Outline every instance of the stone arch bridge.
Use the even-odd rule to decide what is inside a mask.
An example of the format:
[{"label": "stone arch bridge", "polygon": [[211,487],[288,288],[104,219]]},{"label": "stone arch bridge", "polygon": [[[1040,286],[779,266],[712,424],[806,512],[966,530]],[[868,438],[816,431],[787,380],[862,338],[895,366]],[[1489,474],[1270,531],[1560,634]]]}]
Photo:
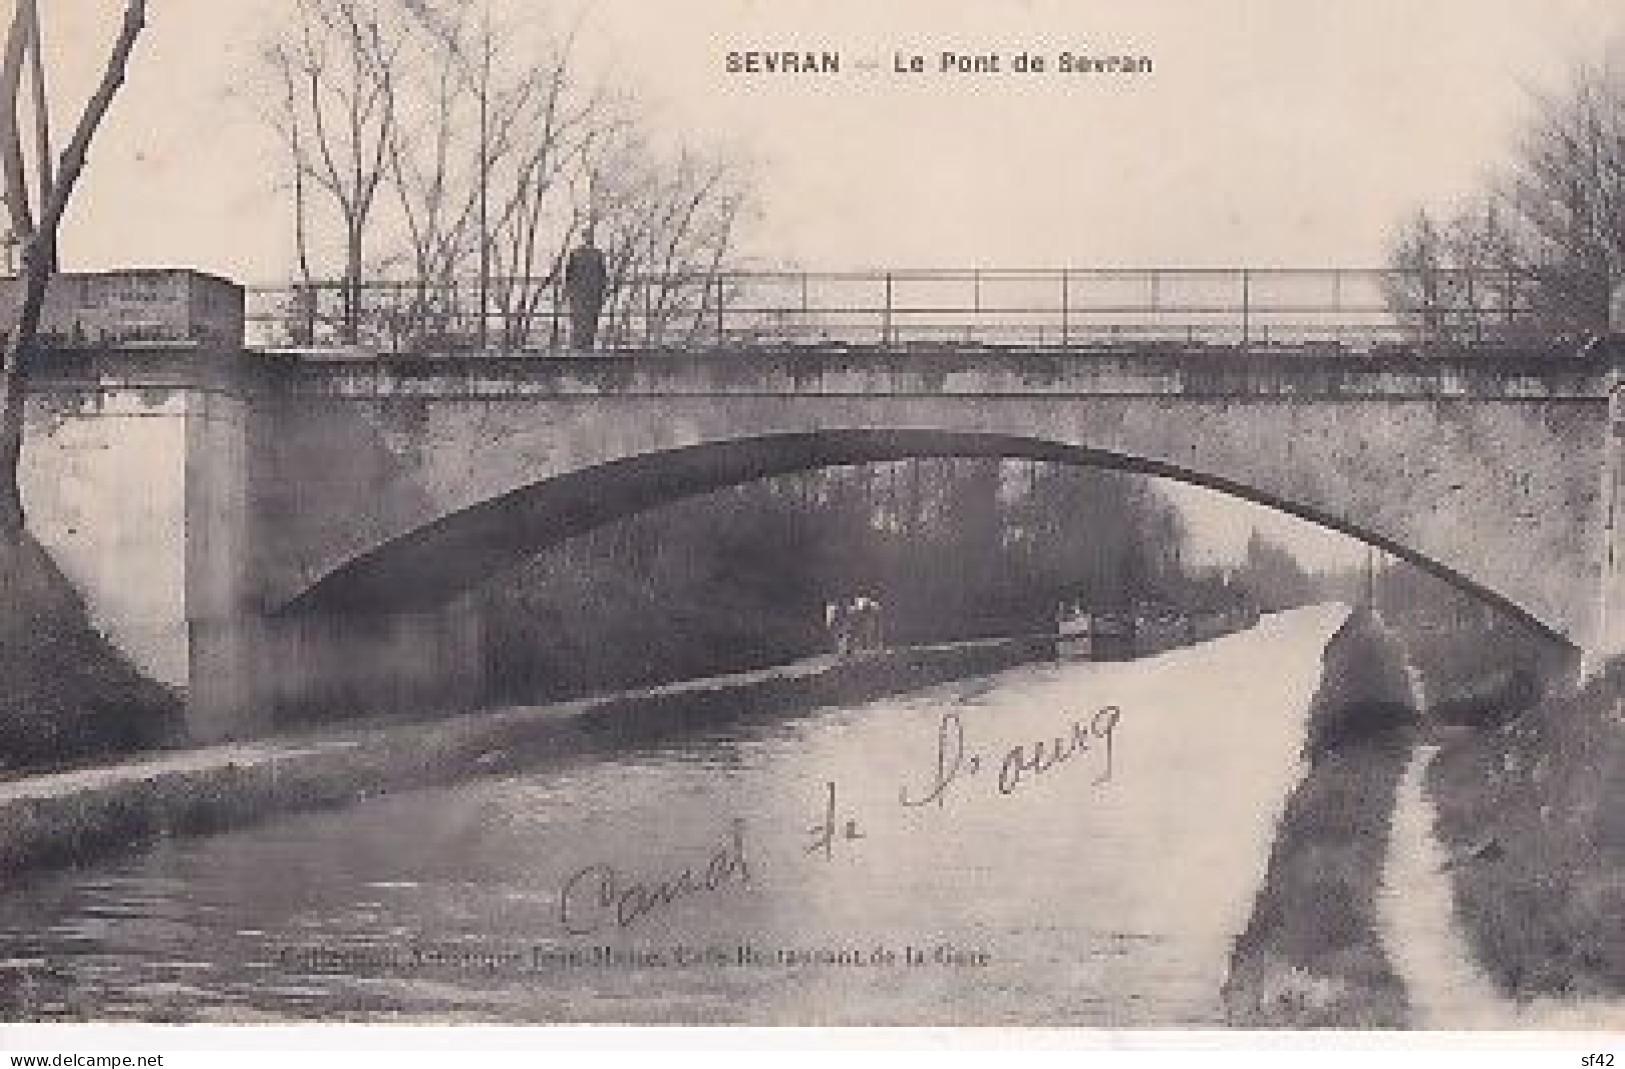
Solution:
[{"label": "stone arch bridge", "polygon": [[934,455],[997,455],[1110,466],[1185,479],[1283,509],[1356,535],[1431,569],[1591,656],[1613,652],[1613,534],[1618,475],[1615,355],[1606,344],[1586,355],[1528,350],[1354,353],[1310,348],[1149,344],[1062,349],[934,345],[633,351],[591,356],[450,354],[386,359],[339,353],[258,353],[198,343],[90,348],[44,360],[32,395],[24,488],[34,530],[86,592],[100,625],[147,670],[187,689],[200,738],[252,734],[274,704],[364,662],[370,688],[464,685],[478,635],[446,605],[455,594],[518,557],[618,516],[703,489],[822,465]]}]

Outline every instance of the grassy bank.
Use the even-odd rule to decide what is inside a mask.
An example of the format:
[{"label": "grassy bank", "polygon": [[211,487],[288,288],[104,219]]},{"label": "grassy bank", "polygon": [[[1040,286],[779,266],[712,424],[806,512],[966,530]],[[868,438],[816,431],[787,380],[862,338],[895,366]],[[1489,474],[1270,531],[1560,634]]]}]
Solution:
[{"label": "grassy bank", "polygon": [[176,694],[144,677],[92,625],[81,597],[47,553],[27,536],[18,544],[0,538],[0,591],[6,602],[0,612],[0,767],[33,768],[100,755],[130,752],[179,741],[182,724],[181,702]]},{"label": "grassy bank", "polygon": [[1309,711],[1305,776],[1288,799],[1276,833],[1266,876],[1247,927],[1235,943],[1223,996],[1229,1023],[1250,1028],[1310,1028],[1402,1027],[1408,1022],[1404,988],[1383,950],[1377,919],[1377,896],[1382,876],[1395,791],[1411,750],[1415,718],[1400,650],[1368,614],[1356,611],[1327,644],[1320,683]]},{"label": "grassy bank", "polygon": [[1616,660],[1579,688],[1557,688],[1526,709],[1511,707],[1492,719],[1496,725],[1447,741],[1432,767],[1428,786],[1438,812],[1438,833],[1451,854],[1457,916],[1479,962],[1505,992],[1524,999],[1542,996],[1618,997],[1625,992],[1625,678],[1625,660]]},{"label": "grassy bank", "polygon": [[1428,789],[1438,817],[1436,831],[1449,854],[1456,918],[1477,961],[1504,992],[1515,997],[1618,996],[1625,991],[1625,803],[1619,789],[1625,775],[1625,662],[1613,664],[1577,688],[1564,651],[1524,628],[1463,602],[1460,595],[1434,589],[1424,597],[1416,593],[1392,616],[1427,695],[1427,719],[1438,731],[1441,750],[1429,770]]}]

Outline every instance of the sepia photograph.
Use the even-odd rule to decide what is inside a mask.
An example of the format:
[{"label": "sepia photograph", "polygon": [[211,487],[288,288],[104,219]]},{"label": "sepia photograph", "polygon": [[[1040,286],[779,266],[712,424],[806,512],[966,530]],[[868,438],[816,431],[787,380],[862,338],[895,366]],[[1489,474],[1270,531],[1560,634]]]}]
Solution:
[{"label": "sepia photograph", "polygon": [[[212,1025],[226,1042],[272,1024],[356,1043],[388,1025],[436,1026],[476,1050],[484,1027],[606,1026],[1058,1030],[1086,1042],[1464,1035],[1618,1051],[1625,1013],[1625,7],[1584,0],[6,0],[0,31],[0,1049],[91,1050],[58,1026]],[[107,1049],[164,1050],[165,1031]]]}]

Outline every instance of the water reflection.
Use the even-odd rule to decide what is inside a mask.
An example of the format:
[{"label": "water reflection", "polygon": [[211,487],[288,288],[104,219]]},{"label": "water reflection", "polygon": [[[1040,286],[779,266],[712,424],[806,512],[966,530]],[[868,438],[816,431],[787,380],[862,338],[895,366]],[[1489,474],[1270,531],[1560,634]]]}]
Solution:
[{"label": "water reflection", "polygon": [[[1268,850],[1270,826],[1292,779],[1320,647],[1342,614],[1318,608],[1269,619],[1253,632],[1136,664],[1034,666],[871,704],[722,728],[605,757],[495,775],[451,788],[406,793],[219,836],[162,843],[142,856],[29,880],[0,900],[0,996],[12,1018],[131,1018],[154,1020],[390,1019],[623,1022],[1213,1024],[1230,940],[1243,923]],[[1079,759],[1004,795],[982,783],[1009,747],[1064,736],[1071,722],[1109,704],[1121,708],[1111,782],[1097,785],[1099,766]],[[620,929],[598,882],[582,885],[602,927],[572,939],[560,915],[561,891],[575,874],[595,868],[660,899]],[[900,805],[937,767],[944,714],[962,721],[968,751],[990,764],[932,806]],[[750,880],[705,878],[737,829]],[[685,872],[685,893],[661,895]]]}]

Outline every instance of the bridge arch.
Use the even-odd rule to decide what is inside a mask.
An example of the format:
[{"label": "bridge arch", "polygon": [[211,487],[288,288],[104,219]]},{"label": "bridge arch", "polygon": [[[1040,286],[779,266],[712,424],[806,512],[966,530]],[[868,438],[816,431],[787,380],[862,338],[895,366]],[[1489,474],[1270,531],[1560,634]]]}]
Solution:
[{"label": "bridge arch", "polygon": [[1557,628],[1508,597],[1435,558],[1318,507],[1280,497],[1234,479],[1128,453],[1022,435],[938,429],[832,428],[801,432],[763,434],[653,450],[547,477],[447,514],[348,559],[274,611],[277,617],[413,612],[434,609],[510,565],[562,541],[614,521],[683,498],[760,479],[834,466],[923,458],[988,457],[1042,461],[1162,477],[1262,505],[1351,536],[1417,566],[1498,609],[1554,643],[1572,650],[1575,644]]}]

